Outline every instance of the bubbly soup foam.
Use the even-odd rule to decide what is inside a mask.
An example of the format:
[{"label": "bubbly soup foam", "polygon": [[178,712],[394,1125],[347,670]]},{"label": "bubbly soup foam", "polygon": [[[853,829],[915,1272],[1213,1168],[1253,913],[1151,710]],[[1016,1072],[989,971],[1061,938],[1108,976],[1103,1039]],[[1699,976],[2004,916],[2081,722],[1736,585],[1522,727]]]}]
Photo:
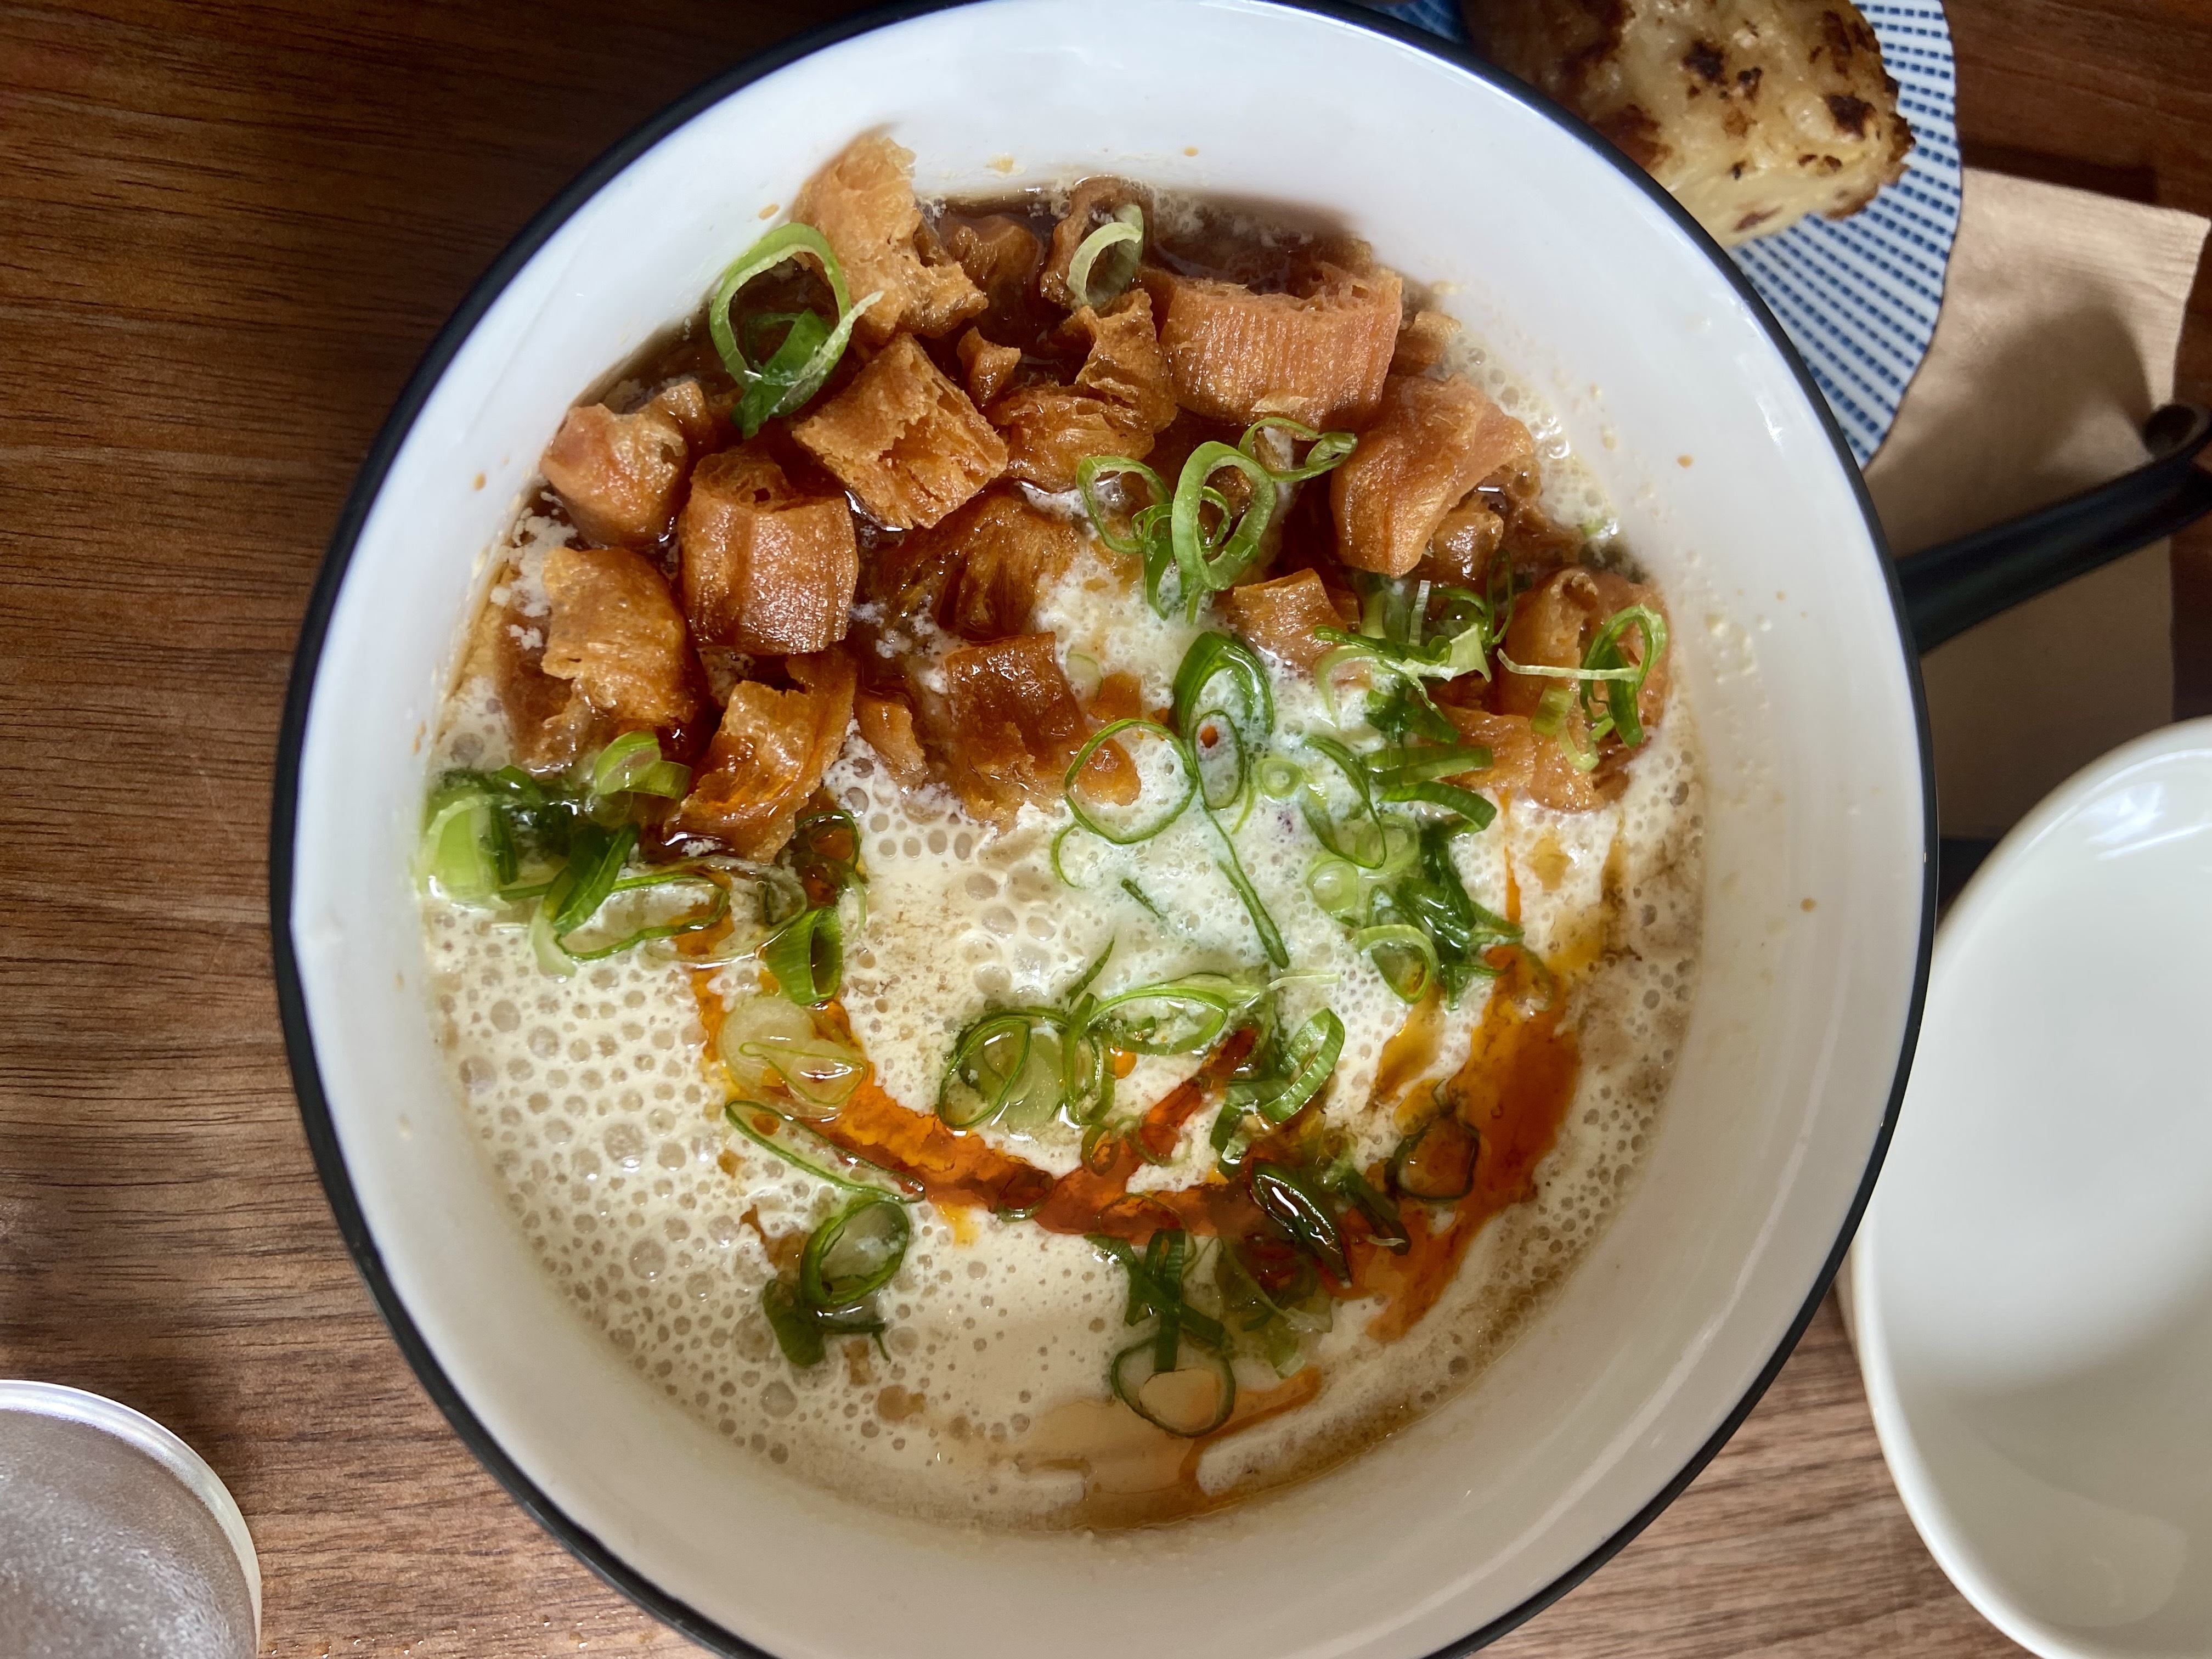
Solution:
[{"label": "bubbly soup foam", "polygon": [[[1129,1341],[1127,1274],[1084,1237],[972,1209],[915,1204],[911,1246],[877,1301],[882,1340],[835,1340],[823,1364],[790,1364],[763,1312],[763,1291],[848,1195],[733,1133],[723,1114],[732,1091],[708,1024],[763,992],[755,960],[703,969],[648,947],[550,977],[514,920],[428,894],[421,901],[437,1018],[460,1097],[533,1251],[570,1299],[648,1381],[733,1443],[811,1482],[904,1512],[1011,1528],[1112,1525],[1173,1519],[1324,1469],[1470,1382],[1525,1327],[1624,1201],[1651,1139],[1693,1001],[1703,892],[1702,793],[1695,729],[1678,673],[1665,719],[1629,763],[1626,788],[1596,810],[1568,815],[1508,798],[1488,828],[1454,837],[1449,853],[1470,897],[1521,924],[1577,1058],[1571,1098],[1526,1198],[1491,1215],[1425,1314],[1380,1341],[1378,1299],[1343,1300],[1287,1378],[1246,1355],[1235,1363],[1244,1407],[1224,1434],[1175,1441],[1112,1400],[1107,1368]],[[929,1113],[957,1034],[987,1009],[1053,1002],[1104,952],[1101,994],[1184,974],[1249,969],[1254,934],[1193,813],[1136,848],[1072,848],[1056,872],[1052,839],[1066,817],[1025,805],[1010,830],[990,831],[939,786],[902,792],[855,731],[823,784],[859,826],[865,887],[845,896],[842,1012],[880,1086],[903,1108]],[[1466,1063],[1492,988],[1480,979],[1439,1019],[1416,1019],[1306,886],[1316,844],[1289,805],[1261,802],[1235,831],[1243,863],[1298,969],[1278,989],[1285,1031],[1326,1005],[1343,1021],[1344,1047],[1321,1108],[1364,1166],[1389,1157],[1401,1132],[1391,1105]],[[1034,627],[1053,633],[1069,678],[1134,673],[1146,708],[1161,708],[1198,628],[1154,616],[1111,556],[1097,548],[1044,596]],[[1446,363],[1529,426],[1543,469],[1543,510],[1602,550],[1612,531],[1610,506],[1545,407],[1479,343],[1460,337]],[[447,700],[432,767],[497,768],[510,758],[506,720],[488,681],[464,679]],[[491,599],[530,619],[549,614],[541,568],[572,531],[525,507],[495,558]],[[1055,1177],[1078,1167],[1079,1133],[1057,1123],[1027,1133],[973,1131]],[[1185,1127],[1176,1155],[1132,1180],[1132,1191],[1190,1185],[1212,1165],[1205,1114]],[[1285,737],[1334,730],[1310,678],[1286,675],[1274,687]],[[1139,1109],[1191,1075],[1197,1059],[1139,1059],[1118,1091]],[[1079,500],[1028,491],[1032,507],[1080,520]]]},{"label": "bubbly soup foam", "polygon": [[[812,1481],[906,1511],[1026,1527],[1158,1518],[1156,1506],[1115,1509],[1111,1462],[1162,1451],[1114,1438],[1103,1376],[1124,1343],[1125,1277],[1084,1239],[967,1211],[917,1205],[913,1246],[878,1304],[890,1325],[880,1351],[855,1340],[811,1369],[786,1364],[759,1309],[775,1239],[803,1232],[836,1209],[840,1194],[729,1132],[721,1114],[729,1087],[709,1050],[691,969],[637,951],[557,981],[539,969],[523,929],[433,896],[422,901],[437,1010],[461,1097],[536,1254],[577,1306],[651,1382],[733,1441]],[[1346,1303],[1311,1355],[1296,1407],[1204,1447],[1182,1510],[1295,1479],[1337,1461],[1467,1383],[1507,1344],[1599,1233],[1628,1188],[1654,1127],[1692,1000],[1702,885],[1701,802],[1693,730],[1678,700],[1613,804],[1571,816],[1510,800],[1488,830],[1460,838],[1459,865],[1471,896],[1500,911],[1516,902],[1529,946],[1548,960],[1580,960],[1565,1019],[1582,1054],[1574,1098],[1528,1200],[1491,1218],[1435,1308],[1388,1346],[1364,1336],[1371,1304]],[[1209,886],[1202,860],[1149,848],[1145,867],[1180,930],[1171,934],[1126,900],[1077,902],[1049,870],[1048,823],[1034,811],[996,838],[944,798],[903,799],[855,736],[828,782],[862,824],[869,878],[866,924],[848,937],[845,1007],[885,1087],[906,1105],[927,1111],[952,1034],[981,1007],[1062,985],[1112,935],[1126,981],[1222,955],[1242,915]],[[1348,1032],[1333,1098],[1356,1126],[1383,1048],[1407,1012],[1299,888],[1306,858],[1285,823],[1278,844],[1246,855],[1299,961],[1338,976],[1326,992]],[[440,748],[450,763],[498,763],[498,714],[479,684],[455,694]],[[1162,624],[1086,599],[1078,581],[1055,600],[1070,641]],[[1427,1073],[1441,1076],[1463,1060],[1486,988],[1478,982],[1443,1030]],[[1073,1139],[1041,1134],[1007,1146],[1055,1173],[1074,1165]],[[1190,1180],[1205,1164],[1204,1121],[1192,1128],[1158,1185]],[[757,994],[758,969],[744,962],[715,972],[710,991],[728,1000]],[[1127,1083],[1142,1101],[1182,1074],[1164,1060]],[[1368,1114],[1363,1156],[1388,1152],[1388,1114]],[[559,532],[524,520],[522,550]]]}]

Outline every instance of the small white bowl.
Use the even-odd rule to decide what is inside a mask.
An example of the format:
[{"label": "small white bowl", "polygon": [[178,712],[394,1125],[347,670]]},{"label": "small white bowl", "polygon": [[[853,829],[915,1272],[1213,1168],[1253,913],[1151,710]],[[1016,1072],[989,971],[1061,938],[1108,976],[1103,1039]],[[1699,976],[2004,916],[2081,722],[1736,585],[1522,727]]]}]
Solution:
[{"label": "small white bowl", "polygon": [[2070,780],[2006,838],[1960,898],[1938,934],[1923,1036],[1898,1132],[1853,1255],[1850,1279],[1861,1364],[1885,1455],[1911,1516],[1940,1565],[1973,1605],[2009,1638],[2051,1659],[2115,1659],[2212,1652],[2212,720],[2172,726],[2116,750]]}]

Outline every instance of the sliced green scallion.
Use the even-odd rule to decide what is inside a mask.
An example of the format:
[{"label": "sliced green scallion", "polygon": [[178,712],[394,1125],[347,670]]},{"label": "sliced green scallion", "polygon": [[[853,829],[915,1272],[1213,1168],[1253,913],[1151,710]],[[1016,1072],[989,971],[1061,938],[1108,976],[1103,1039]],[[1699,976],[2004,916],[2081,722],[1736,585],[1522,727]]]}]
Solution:
[{"label": "sliced green scallion", "polygon": [[867,1063],[846,1046],[824,1039],[800,1040],[763,1038],[740,1045],[739,1054],[773,1073],[793,1097],[812,1109],[805,1115],[828,1115],[848,1100],[867,1076]]},{"label": "sliced green scallion", "polygon": [[[1186,463],[1174,493],[1169,523],[1175,562],[1181,579],[1180,596],[1188,615],[1194,618],[1207,594],[1232,586],[1255,559],[1276,506],[1275,477],[1262,463],[1239,449],[1217,441],[1198,445]],[[1241,511],[1232,511],[1225,496],[1212,489],[1210,480],[1224,470],[1243,477],[1249,489],[1249,501]],[[1203,511],[1209,507],[1215,514],[1210,529]]]},{"label": "sliced green scallion", "polygon": [[905,1206],[886,1198],[870,1194],[855,1199],[810,1234],[799,1263],[799,1289],[805,1300],[827,1312],[849,1310],[890,1282],[903,1263],[913,1231]]},{"label": "sliced green scallion", "polygon": [[[1093,1235],[1089,1242],[1123,1267],[1130,1280],[1124,1325],[1156,1321],[1152,1333],[1117,1353],[1109,1364],[1109,1382],[1115,1395],[1148,1423],[1182,1437],[1198,1437],[1222,1425],[1234,1407],[1236,1383],[1227,1350],[1228,1334],[1220,1321],[1190,1306],[1184,1294],[1185,1274],[1194,1256],[1184,1231],[1164,1228],[1152,1234],[1141,1255],[1126,1241]],[[1180,1367],[1181,1352],[1187,1346],[1197,1348],[1206,1358],[1198,1368]]]},{"label": "sliced green scallion", "polygon": [[955,1128],[975,1127],[1008,1115],[1020,1120],[1012,1127],[1031,1128],[1049,1118],[1068,1096],[1068,1018],[1055,1008],[1026,1007],[985,1013],[960,1034],[941,1081],[935,1110],[941,1120]]},{"label": "sliced green scallion", "polygon": [[1201,805],[1204,814],[1219,844],[1219,866],[1245,908],[1268,962],[1278,969],[1289,967],[1288,949],[1279,927],[1245,872],[1231,836],[1220,824],[1211,806]]},{"label": "sliced green scallion", "polygon": [[1172,927],[1164,910],[1133,878],[1123,878],[1119,884],[1121,889],[1164,927]]},{"label": "sliced green scallion", "polygon": [[[1124,556],[1145,557],[1146,531],[1134,521],[1144,510],[1167,503],[1173,494],[1158,472],[1137,460],[1121,457],[1094,456],[1079,460],[1077,469],[1078,487],[1086,511],[1102,542],[1111,550]],[[1146,507],[1120,516],[1106,504],[1100,489],[1101,479],[1129,477],[1143,483],[1149,494]]]},{"label": "sliced green scallion", "polygon": [[762,1299],[763,1310],[787,1360],[803,1369],[820,1364],[826,1357],[826,1340],[834,1337],[859,1335],[879,1339],[886,1326],[882,1319],[861,1313],[834,1313],[814,1308],[786,1280],[779,1278],[764,1285]]},{"label": "sliced green scallion", "polygon": [[745,1139],[793,1167],[832,1185],[855,1193],[877,1193],[902,1202],[912,1202],[922,1196],[920,1187],[901,1176],[853,1156],[800,1121],[764,1103],[735,1098],[726,1103],[723,1112],[728,1125]]},{"label": "sliced green scallion", "polygon": [[1237,1393],[1234,1369],[1228,1355],[1199,1347],[1200,1364],[1188,1368],[1178,1365],[1180,1350],[1189,1344],[1176,1340],[1168,1366],[1159,1364],[1160,1339],[1155,1336],[1128,1346],[1115,1355],[1109,1367],[1109,1384],[1115,1397],[1146,1422],[1176,1437],[1197,1439],[1222,1427],[1233,1412]]},{"label": "sliced green scallion", "polygon": [[[1171,694],[1172,716],[1176,728],[1189,738],[1203,720],[1218,717],[1227,721],[1254,749],[1265,743],[1273,731],[1276,710],[1271,679],[1263,663],[1250,647],[1231,635],[1214,630],[1200,635],[1186,652],[1175,677]],[[1227,681],[1231,700],[1228,702],[1212,694],[1217,682]]]},{"label": "sliced green scallion", "polygon": [[1332,1009],[1323,1008],[1308,1018],[1277,1053],[1272,1042],[1263,1042],[1245,1070],[1231,1083],[1208,1139],[1224,1174],[1237,1174],[1257,1132],[1285,1124],[1319,1093],[1333,1072],[1340,1055],[1345,1033],[1341,1020]]},{"label": "sliced green scallion", "polygon": [[1480,1145],[1479,1133],[1460,1123],[1453,1114],[1446,1110],[1401,1141],[1389,1164],[1390,1184],[1401,1194],[1431,1202],[1450,1202],[1467,1196],[1472,1188]]},{"label": "sliced green scallion", "polygon": [[786,1358],[802,1369],[818,1364],[826,1357],[826,1340],[834,1336],[860,1335],[880,1339],[885,1323],[863,1305],[895,1277],[903,1261],[913,1227],[903,1205],[884,1193],[865,1190],[812,1231],[803,1248],[796,1283],[780,1277],[763,1288],[763,1310]]},{"label": "sliced green scallion", "polygon": [[[1539,734],[1555,738],[1577,769],[1588,772],[1597,765],[1599,744],[1607,734],[1617,735],[1626,748],[1640,747],[1646,737],[1640,714],[1640,694],[1652,670],[1668,647],[1666,619],[1650,606],[1628,606],[1609,617],[1592,640],[1578,667],[1518,664],[1500,648],[1497,658],[1503,667],[1516,674],[1553,680],[1540,702],[1530,725]],[[1589,727],[1583,744],[1577,744],[1571,732],[1568,716],[1577,696]],[[1622,644],[1632,629],[1640,637],[1640,658],[1632,662]]]},{"label": "sliced green scallion", "polygon": [[[1145,233],[1142,209],[1132,202],[1116,209],[1113,218],[1092,230],[1079,245],[1070,261],[1066,281],[1073,308],[1102,307],[1125,292],[1134,278],[1142,257]],[[1127,247],[1127,253],[1112,253],[1110,267],[1100,289],[1094,293],[1090,284],[1099,261],[1112,251]]]},{"label": "sliced green scallion", "polygon": [[1436,944],[1425,930],[1408,924],[1387,924],[1361,928],[1352,937],[1354,948],[1368,954],[1393,994],[1409,1005],[1418,1004],[1441,979],[1442,971]]},{"label": "sliced green scallion", "polygon": [[[1173,732],[1152,720],[1133,718],[1112,722],[1091,737],[1077,752],[1064,777],[1064,793],[1072,816],[1084,830],[1116,846],[1129,846],[1152,838],[1177,819],[1199,788],[1198,764],[1188,745]],[[1176,757],[1182,786],[1167,802],[1146,808],[1141,801],[1118,823],[1085,801],[1078,785],[1084,769],[1105,744],[1129,735],[1140,735],[1165,744]]]},{"label": "sliced green scallion", "polygon": [[416,857],[417,877],[434,884],[449,897],[464,903],[480,902],[497,893],[503,883],[495,849],[500,817],[494,802],[488,795],[472,792],[457,795],[441,805],[434,802]]},{"label": "sliced green scallion", "polygon": [[[823,384],[840,360],[858,316],[883,296],[878,292],[853,303],[841,265],[827,239],[811,227],[793,223],[769,232],[726,270],[709,297],[708,324],[714,344],[725,366],[744,390],[733,415],[744,437],[750,440],[768,420],[788,414],[802,406]],[[795,315],[778,350],[763,364],[757,366],[747,357],[731,321],[731,305],[748,283],[788,261],[805,258],[814,259],[829,284],[837,313],[834,326],[811,312]]]},{"label": "sliced green scallion", "polygon": [[1270,799],[1283,800],[1292,799],[1307,781],[1305,772],[1294,763],[1279,756],[1271,756],[1261,757],[1255,769],[1255,781],[1261,793]]},{"label": "sliced green scallion", "polygon": [[[1179,605],[1194,620],[1208,596],[1233,586],[1254,563],[1289,485],[1337,466],[1356,447],[1357,438],[1350,433],[1319,433],[1282,417],[1266,417],[1247,430],[1239,446],[1206,442],[1190,453],[1171,490],[1158,474],[1127,457],[1091,457],[1078,464],[1078,485],[1099,538],[1111,550],[1143,562],[1146,599],[1158,616],[1170,617]],[[1256,455],[1261,434],[1273,428],[1312,441],[1304,464],[1279,471]],[[1148,494],[1146,504],[1133,508],[1109,505],[1097,486],[1103,478],[1124,475],[1141,479]],[[1240,507],[1212,480],[1225,471],[1241,478],[1245,500]]]},{"label": "sliced green scallion", "polygon": [[1285,1076],[1252,1100],[1252,1106],[1269,1124],[1279,1127],[1289,1121],[1318,1093],[1333,1072],[1340,1058],[1346,1034],[1340,1018],[1332,1009],[1323,1008],[1308,1018],[1293,1034],[1284,1050]]},{"label": "sliced green scallion", "polygon": [[842,984],[842,926],[835,906],[811,906],[773,932],[759,948],[760,959],[786,997],[803,1006],[820,1006],[836,996]]},{"label": "sliced green scallion", "polygon": [[1328,1170],[1322,1179],[1323,1188],[1350,1201],[1366,1221],[1370,1242],[1395,1254],[1406,1254],[1412,1243],[1398,1206],[1386,1193],[1377,1191],[1347,1156]]},{"label": "sliced green scallion", "polygon": [[1227,1033],[1232,1018],[1258,1000],[1262,989],[1221,975],[1208,974],[1136,987],[1098,1000],[1086,1024],[1115,1049],[1154,1056],[1203,1053]]},{"label": "sliced green scallion", "polygon": [[1249,1177],[1252,1196],[1263,1214],[1340,1284],[1350,1284],[1352,1273],[1338,1223],[1324,1196],[1304,1173],[1273,1161],[1252,1164]]},{"label": "sliced green scallion", "polygon": [[623,953],[641,945],[704,930],[723,921],[730,914],[731,900],[728,887],[696,868],[683,867],[649,872],[617,879],[611,892],[615,894],[643,890],[686,882],[702,884],[708,890],[703,906],[667,921],[641,926],[606,943],[594,946],[577,945],[575,932],[554,935],[559,949],[576,962],[599,961]]},{"label": "sliced green scallion", "polygon": [[1303,1337],[1327,1332],[1333,1325],[1333,1299],[1327,1295],[1309,1261],[1300,1255],[1297,1270],[1286,1282],[1271,1292],[1246,1256],[1243,1243],[1225,1239],[1214,1261],[1214,1279],[1226,1312],[1242,1334],[1257,1338],[1263,1353],[1281,1377],[1294,1375],[1303,1358]]},{"label": "sliced green scallion", "polygon": [[691,769],[661,757],[658,738],[653,732],[626,732],[603,748],[593,765],[590,788],[594,798],[605,799],[627,793],[679,799],[690,788]]},{"label": "sliced green scallion", "polygon": [[1336,468],[1356,450],[1358,440],[1354,433],[1340,430],[1322,432],[1281,415],[1261,416],[1244,434],[1238,447],[1244,453],[1258,460],[1258,439],[1264,431],[1276,430],[1310,445],[1303,462],[1287,469],[1269,469],[1271,477],[1279,484],[1289,484],[1321,476]]}]

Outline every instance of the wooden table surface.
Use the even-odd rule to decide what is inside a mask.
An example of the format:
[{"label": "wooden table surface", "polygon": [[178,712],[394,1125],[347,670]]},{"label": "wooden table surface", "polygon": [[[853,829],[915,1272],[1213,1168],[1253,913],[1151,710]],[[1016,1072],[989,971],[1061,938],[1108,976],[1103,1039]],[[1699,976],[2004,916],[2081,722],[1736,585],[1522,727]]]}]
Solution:
[{"label": "wooden table surface", "polygon": [[[265,925],[264,845],[272,751],[294,635],[324,543],[357,464],[420,352],[493,255],[585,161],[663,102],[775,39],[844,7],[684,0],[607,8],[577,0],[106,0],[71,7],[0,0],[0,1371],[86,1386],[151,1413],[196,1445],[231,1485],[262,1553],[268,1654],[488,1656],[691,1650],[600,1583],[520,1513],[462,1449],[404,1366],[342,1248],[309,1161],[280,1049]],[[1682,1499],[1595,1578],[1499,1646],[1499,1654],[1969,1656],[2008,1649],[1948,1585],[1917,1541],[1885,1476],[1850,1357],[1831,1306],[1741,1433]],[[1969,160],[2212,212],[2212,7],[2203,0],[1952,0]],[[2212,540],[2201,533],[2177,556],[2185,713],[2212,706]],[[2200,283],[2181,368],[2185,392],[2212,392],[2212,285]]]}]

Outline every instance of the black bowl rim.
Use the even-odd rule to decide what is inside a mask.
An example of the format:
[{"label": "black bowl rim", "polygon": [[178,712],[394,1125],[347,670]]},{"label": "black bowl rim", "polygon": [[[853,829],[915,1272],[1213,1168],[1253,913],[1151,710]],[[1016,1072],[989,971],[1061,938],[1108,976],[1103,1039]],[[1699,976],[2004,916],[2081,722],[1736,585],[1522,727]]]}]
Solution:
[{"label": "black bowl rim", "polygon": [[[702,1646],[737,1659],[777,1659],[653,1583],[560,1509],[509,1457],[445,1374],[389,1279],[350,1182],[319,1076],[290,928],[301,755],[319,662],[333,610],[365,521],[401,446],[458,350],[524,265],[604,185],[659,140],[732,94],[831,45],[975,0],[896,0],[797,36],[733,66],[673,102],[603,153],[546,205],[498,256],[428,348],[368,453],[337,520],[301,623],[280,732],[270,827],[270,934],[281,1025],[309,1148],[345,1244],[404,1358],[464,1443],[520,1506],[606,1583]],[[1680,204],[1595,130],[1465,48],[1384,14],[1340,0],[1249,0],[1259,6],[1321,15],[1389,38],[1474,75],[1569,133],[1641,190],[1712,261],[1791,369],[1852,488],[1888,586],[1918,735],[1923,808],[1923,887],[1919,942],[1896,1073],[1865,1172],[1831,1252],[1773,1355],[1717,1430],[1641,1509],[1580,1561],[1512,1609],[1429,1655],[1427,1659],[1458,1659],[1495,1641],[1563,1597],[1624,1548],[1693,1481],[1758,1404],[1814,1319],[1858,1226],[1893,1133],[1922,1022],[1936,921],[1938,842],[1932,748],[1922,678],[1893,561],[1860,470],[1826,400],[1784,331],[1739,269]]]}]

